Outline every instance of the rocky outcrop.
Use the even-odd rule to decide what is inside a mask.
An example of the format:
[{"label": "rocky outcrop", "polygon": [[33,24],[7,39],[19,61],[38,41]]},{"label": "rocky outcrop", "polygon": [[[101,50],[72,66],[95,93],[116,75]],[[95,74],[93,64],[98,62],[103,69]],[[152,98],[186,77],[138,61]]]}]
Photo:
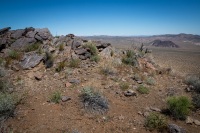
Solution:
[{"label": "rocky outcrop", "polygon": [[48,40],[52,40],[53,38],[53,37],[50,32],[47,28],[40,29],[36,29],[32,27],[30,27],[23,29],[14,30],[10,30],[10,27],[6,27],[8,28],[1,29],[0,32],[1,36],[0,37],[0,50],[1,50],[10,46],[14,48],[18,49],[30,44],[33,44],[39,41],[42,42]]},{"label": "rocky outcrop", "polygon": [[30,69],[34,67],[40,63],[44,57],[41,55],[39,55],[35,53],[28,53],[26,54],[25,54],[23,58],[21,63],[20,64],[23,69]]},{"label": "rocky outcrop", "polygon": [[164,41],[158,40],[154,40],[151,44],[152,46],[159,47],[166,47],[175,48],[179,48],[179,46],[173,42],[171,41]]}]

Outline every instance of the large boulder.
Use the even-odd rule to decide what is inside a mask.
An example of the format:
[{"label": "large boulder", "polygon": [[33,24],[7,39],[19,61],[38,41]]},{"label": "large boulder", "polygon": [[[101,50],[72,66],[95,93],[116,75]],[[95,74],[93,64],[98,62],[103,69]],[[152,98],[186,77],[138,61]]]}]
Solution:
[{"label": "large boulder", "polygon": [[169,133],[186,133],[185,129],[184,129],[181,127],[180,127],[175,124],[169,124],[168,126],[169,130]]},{"label": "large boulder", "polygon": [[16,39],[21,38],[19,37],[23,37],[22,36],[25,32],[25,30],[24,29],[21,29],[13,31],[12,35],[11,33],[11,38]]},{"label": "large boulder", "polygon": [[21,48],[27,45],[32,44],[37,42],[35,38],[23,38],[25,37],[17,39],[14,43],[11,44],[11,47],[17,48]]},{"label": "large boulder", "polygon": [[38,53],[28,53],[26,54],[25,54],[23,58],[21,63],[20,64],[23,69],[29,69],[33,68],[41,62],[44,57],[41,55],[36,54]]},{"label": "large boulder", "polygon": [[35,31],[29,31],[26,35],[26,37],[30,38],[34,38],[37,32]]},{"label": "large boulder", "polygon": [[0,29],[0,35],[4,34],[10,30],[12,28],[10,27],[5,27],[7,28]]},{"label": "large boulder", "polygon": [[36,39],[40,40],[41,41],[49,39],[49,40],[52,39],[52,36],[48,28],[44,28],[42,29],[35,29],[36,33],[37,31],[36,35]]}]

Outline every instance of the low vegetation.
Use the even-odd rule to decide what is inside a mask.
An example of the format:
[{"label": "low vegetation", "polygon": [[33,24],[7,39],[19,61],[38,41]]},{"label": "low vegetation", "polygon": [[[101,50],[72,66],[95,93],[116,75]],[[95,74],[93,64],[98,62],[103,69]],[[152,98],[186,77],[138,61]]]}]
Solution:
[{"label": "low vegetation", "polygon": [[4,93],[0,92],[0,118],[3,117],[8,117],[14,113],[14,108],[15,110],[16,105],[18,102],[18,101],[15,95],[7,93]]},{"label": "low vegetation", "polygon": [[123,90],[123,91],[128,89],[129,88],[129,84],[127,82],[123,82],[121,83],[120,84],[120,89]]},{"label": "low vegetation", "polygon": [[78,68],[80,64],[80,59],[70,59],[69,63],[69,67],[76,68]]},{"label": "low vegetation", "polygon": [[148,130],[152,131],[153,130],[159,130],[157,131],[161,132],[167,129],[167,122],[166,118],[159,114],[155,113],[152,113],[148,116],[147,117],[145,121],[145,126]]},{"label": "low vegetation", "polygon": [[54,60],[53,55],[51,53],[47,52],[46,51],[45,56],[44,63],[46,67],[47,68],[51,68],[53,66]]},{"label": "low vegetation", "polygon": [[55,91],[55,93],[54,91],[50,97],[50,102],[57,103],[59,103],[61,99],[61,93],[59,91]]},{"label": "low vegetation", "polygon": [[170,96],[167,100],[167,104],[170,114],[176,119],[184,120],[189,113],[190,109],[190,107],[192,107],[191,101],[190,101],[188,97],[184,96],[176,96],[178,97],[173,96],[171,98]]},{"label": "low vegetation", "polygon": [[198,109],[200,108],[200,94],[194,94],[192,97],[192,101],[195,108]]},{"label": "low vegetation", "polygon": [[9,53],[8,59],[9,58],[15,60],[20,60],[21,59],[21,55],[18,51],[14,50],[11,50]]},{"label": "low vegetation", "polygon": [[185,81],[188,85],[192,85],[193,86],[195,91],[199,93],[200,93],[200,78],[196,76],[190,76],[188,77],[187,77]]},{"label": "low vegetation", "polygon": [[90,42],[87,43],[82,47],[87,48],[90,50],[91,55],[90,59],[91,61],[95,61],[97,64],[100,60],[100,56],[98,54],[98,50],[95,44]]},{"label": "low vegetation", "polygon": [[60,44],[59,47],[59,51],[63,51],[64,49],[64,44]]},{"label": "low vegetation", "polygon": [[66,62],[64,61],[60,62],[59,62],[57,67],[56,70],[58,72],[62,71],[64,68],[65,66],[66,68]]},{"label": "low vegetation", "polygon": [[98,55],[92,55],[90,58],[91,61],[95,61],[97,64],[100,60],[100,56]]},{"label": "low vegetation", "polygon": [[113,75],[114,73],[114,71],[112,67],[108,66],[105,66],[101,68],[101,73],[107,76],[109,75]]},{"label": "low vegetation", "polygon": [[31,44],[26,46],[24,51],[27,52],[35,51],[38,50],[41,44],[41,42],[36,42],[38,43]]},{"label": "low vegetation", "polygon": [[142,94],[149,94],[149,89],[146,87],[142,85],[140,85],[137,89],[138,92]]},{"label": "low vegetation", "polygon": [[147,78],[146,81],[147,85],[155,85],[155,80],[151,77]]},{"label": "low vegetation", "polygon": [[83,88],[81,95],[81,100],[83,103],[86,110],[92,113],[101,113],[101,114],[105,112],[109,109],[108,102],[106,98],[102,96],[99,92],[95,92],[93,88],[91,87],[87,87]]},{"label": "low vegetation", "polygon": [[125,64],[135,66],[135,68],[138,64],[136,56],[134,51],[132,50],[128,50],[126,53],[125,57],[122,58],[122,62]]}]

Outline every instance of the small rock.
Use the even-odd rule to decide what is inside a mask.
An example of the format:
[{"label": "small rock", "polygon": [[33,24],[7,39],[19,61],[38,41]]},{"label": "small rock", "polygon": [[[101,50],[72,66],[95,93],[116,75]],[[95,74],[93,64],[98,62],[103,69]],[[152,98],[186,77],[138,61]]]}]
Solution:
[{"label": "small rock", "polygon": [[139,81],[141,80],[137,81],[138,84],[142,84],[143,82],[144,81]]},{"label": "small rock", "polygon": [[124,92],[125,97],[126,96],[136,96],[137,94],[132,90],[130,89]]},{"label": "small rock", "polygon": [[61,98],[62,102],[65,102],[71,100],[71,98],[67,96],[62,96]]},{"label": "small rock", "polygon": [[183,128],[178,126],[174,124],[170,124],[168,125],[169,131],[169,133],[186,133],[185,129],[183,129]]},{"label": "small rock", "polygon": [[195,121],[190,117],[189,116],[186,118],[186,122],[187,124],[191,124]]},{"label": "small rock", "polygon": [[15,71],[19,71],[20,69],[18,66],[14,65],[13,66],[12,64],[11,69]]},{"label": "small rock", "polygon": [[162,111],[158,108],[154,107],[150,107],[150,109],[153,111],[160,112]]},{"label": "small rock", "polygon": [[194,124],[200,126],[200,121],[198,120],[194,120]]},{"label": "small rock", "polygon": [[150,115],[149,112],[144,112],[143,115],[144,117],[148,117]]},{"label": "small rock", "polygon": [[186,92],[191,92],[191,89],[188,87],[185,88]]},{"label": "small rock", "polygon": [[36,80],[40,80],[38,81],[42,80],[43,75],[40,73],[36,73],[34,76]]},{"label": "small rock", "polygon": [[69,83],[75,84],[79,84],[80,82],[80,80],[76,79],[73,79],[69,80]]},{"label": "small rock", "polygon": [[64,85],[67,87],[67,88],[71,86],[72,84],[68,82]]},{"label": "small rock", "polygon": [[139,113],[137,114],[142,115],[142,112],[140,111],[137,112]]},{"label": "small rock", "polygon": [[59,75],[59,73],[55,73],[54,76],[54,77],[58,77]]}]

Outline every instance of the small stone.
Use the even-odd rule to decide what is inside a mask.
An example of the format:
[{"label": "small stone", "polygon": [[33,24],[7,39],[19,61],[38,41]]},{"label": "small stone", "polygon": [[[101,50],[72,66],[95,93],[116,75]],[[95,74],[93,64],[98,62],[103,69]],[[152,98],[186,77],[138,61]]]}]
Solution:
[{"label": "small stone", "polygon": [[76,79],[73,79],[69,80],[69,83],[75,84],[79,84],[80,82],[80,80]]},{"label": "small stone", "polygon": [[137,81],[138,84],[142,84],[143,82],[139,80],[140,81]]},{"label": "small stone", "polygon": [[195,121],[190,117],[188,116],[186,119],[186,124],[191,124]]},{"label": "small stone", "polygon": [[68,82],[65,84],[65,88],[66,86],[67,88],[71,86],[72,84]]},{"label": "small stone", "polygon": [[132,90],[130,89],[124,92],[125,97],[126,96],[136,96],[137,94]]},{"label": "small stone", "polygon": [[143,115],[144,117],[148,117],[150,115],[149,112],[144,112]]},{"label": "small stone", "polygon": [[40,73],[36,73],[34,76],[36,80],[40,81],[41,80],[42,80],[43,75]]},{"label": "small stone", "polygon": [[154,107],[150,107],[150,109],[153,111],[160,112],[162,111],[158,108]]},{"label": "small stone", "polygon": [[142,112],[140,111],[137,112],[139,113],[137,114],[142,115]]},{"label": "small stone", "polygon": [[169,133],[186,133],[185,129],[183,129],[183,128],[178,126],[174,124],[170,124],[168,125],[169,131]]},{"label": "small stone", "polygon": [[14,65],[13,66],[12,64],[11,69],[15,71],[19,71],[20,69],[18,66]]},{"label": "small stone", "polygon": [[198,120],[194,120],[194,124],[200,126],[200,121]]},{"label": "small stone", "polygon": [[71,98],[67,96],[62,96],[61,98],[62,102],[65,102],[71,100]]},{"label": "small stone", "polygon": [[56,73],[55,72],[54,77],[59,77],[59,73]]}]

